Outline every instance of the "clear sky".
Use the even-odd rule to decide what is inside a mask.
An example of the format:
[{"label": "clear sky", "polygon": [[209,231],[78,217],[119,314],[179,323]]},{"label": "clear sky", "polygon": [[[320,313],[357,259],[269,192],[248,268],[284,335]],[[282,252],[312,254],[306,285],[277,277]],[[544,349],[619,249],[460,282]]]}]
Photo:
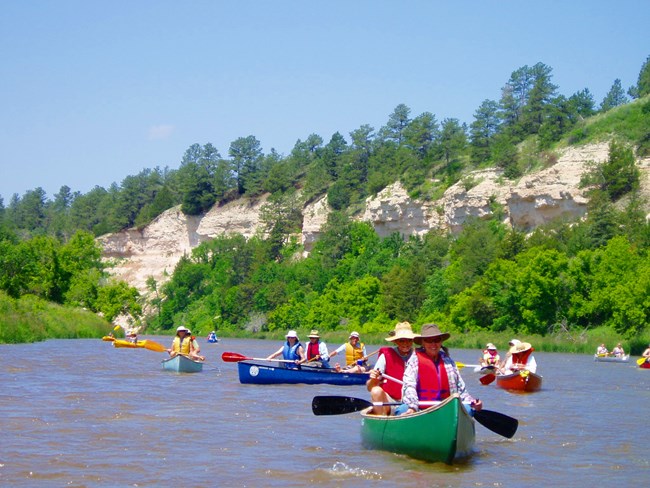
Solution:
[{"label": "clear sky", "polygon": [[516,68],[541,62],[553,68],[553,81],[566,96],[588,87],[599,104],[617,77],[626,89],[637,81],[642,64],[650,53],[650,0],[537,0],[418,1],[348,0],[173,0],[0,0],[0,193],[6,206],[13,195],[41,186],[51,199],[63,184],[85,193],[97,185],[105,187],[153,166],[177,168],[186,149],[193,143],[211,143],[226,157],[232,140],[254,134],[266,153],[272,148],[287,155],[297,140],[316,132],[327,142],[336,130],[346,136],[364,123],[379,129],[399,102],[411,107],[411,117],[429,110],[440,120],[451,116],[469,124],[483,99],[499,100],[501,88]]}]

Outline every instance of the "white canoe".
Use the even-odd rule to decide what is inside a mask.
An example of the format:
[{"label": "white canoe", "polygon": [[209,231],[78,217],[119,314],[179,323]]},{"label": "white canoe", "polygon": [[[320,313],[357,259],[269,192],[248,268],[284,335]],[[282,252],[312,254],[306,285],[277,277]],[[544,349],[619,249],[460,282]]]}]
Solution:
[{"label": "white canoe", "polygon": [[629,354],[621,356],[615,356],[603,355],[595,354],[594,357],[594,361],[603,362],[618,362],[625,363],[629,362]]}]

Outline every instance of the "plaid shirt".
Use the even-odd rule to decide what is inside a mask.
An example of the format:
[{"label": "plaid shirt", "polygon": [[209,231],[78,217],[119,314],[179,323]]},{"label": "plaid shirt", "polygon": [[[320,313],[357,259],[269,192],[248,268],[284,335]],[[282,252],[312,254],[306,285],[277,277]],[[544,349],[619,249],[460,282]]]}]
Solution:
[{"label": "plaid shirt", "polygon": [[[415,410],[419,410],[419,400],[417,392],[419,362],[417,354],[412,354],[406,365],[405,373],[403,377],[402,402],[406,404],[411,408]],[[454,361],[441,350],[439,353],[445,367],[449,382],[450,394],[459,393],[462,402],[466,403],[470,403],[475,400],[466,390],[465,384]],[[418,348],[419,351],[424,352],[424,348]]]}]

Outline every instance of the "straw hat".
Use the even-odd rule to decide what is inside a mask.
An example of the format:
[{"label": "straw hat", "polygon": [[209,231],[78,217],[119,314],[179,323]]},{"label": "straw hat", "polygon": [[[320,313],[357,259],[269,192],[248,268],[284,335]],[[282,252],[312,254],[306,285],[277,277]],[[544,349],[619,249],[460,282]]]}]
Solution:
[{"label": "straw hat", "polygon": [[423,338],[432,338],[440,337],[441,341],[445,341],[450,337],[450,333],[442,333],[439,328],[436,324],[424,324],[422,327],[421,334],[414,339],[414,342],[421,346]]},{"label": "straw hat", "polygon": [[298,338],[298,336],[295,330],[290,330],[286,335],[285,337],[288,338]]},{"label": "straw hat", "polygon": [[311,331],[308,337],[311,338],[318,338],[320,337],[318,331],[316,330],[311,330]]},{"label": "straw hat", "polygon": [[410,339],[412,340],[418,336],[412,330],[411,324],[408,322],[401,322],[396,324],[394,330],[389,332],[389,336],[385,340],[390,342],[394,342],[400,339]]},{"label": "straw hat", "polygon": [[511,347],[509,351],[512,354],[521,353],[527,351],[532,348],[531,344],[526,342],[519,342],[519,344],[517,344]]},{"label": "straw hat", "polygon": [[497,350],[496,346],[494,344],[490,343],[489,342],[486,346],[486,349],[489,350]]}]

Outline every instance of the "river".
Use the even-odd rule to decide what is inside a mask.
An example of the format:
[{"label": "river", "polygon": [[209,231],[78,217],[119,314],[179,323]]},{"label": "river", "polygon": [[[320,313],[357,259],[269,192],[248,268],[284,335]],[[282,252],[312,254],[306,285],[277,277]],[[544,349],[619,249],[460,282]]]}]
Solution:
[{"label": "river", "polygon": [[[366,449],[361,444],[359,414],[315,417],[310,410],[313,395],[336,394],[368,398],[364,386],[298,385],[257,386],[239,384],[236,363],[223,363],[220,353],[230,351],[258,357],[276,350],[279,344],[273,341],[226,339],[218,344],[207,344],[203,338],[202,351],[208,358],[201,374],[177,374],[163,371],[159,362],[167,355],[143,349],[117,349],[100,340],[50,340],[36,344],[0,345],[0,427],[0,486],[144,487],[163,486],[203,487],[220,486],[254,487],[267,486],[354,486],[367,483],[389,486],[438,487],[633,486],[646,486],[650,475],[648,414],[650,410],[650,370],[640,370],[632,359],[628,364],[594,362],[591,356],[535,352],[539,373],[545,378],[542,391],[520,395],[480,384],[471,367],[461,370],[470,392],[483,400],[486,409],[502,412],[519,419],[519,430],[512,439],[505,439],[477,424],[474,455],[452,465],[423,463],[401,455]],[[456,361],[475,364],[480,351],[451,350]],[[168,344],[170,337],[144,337]]]}]

